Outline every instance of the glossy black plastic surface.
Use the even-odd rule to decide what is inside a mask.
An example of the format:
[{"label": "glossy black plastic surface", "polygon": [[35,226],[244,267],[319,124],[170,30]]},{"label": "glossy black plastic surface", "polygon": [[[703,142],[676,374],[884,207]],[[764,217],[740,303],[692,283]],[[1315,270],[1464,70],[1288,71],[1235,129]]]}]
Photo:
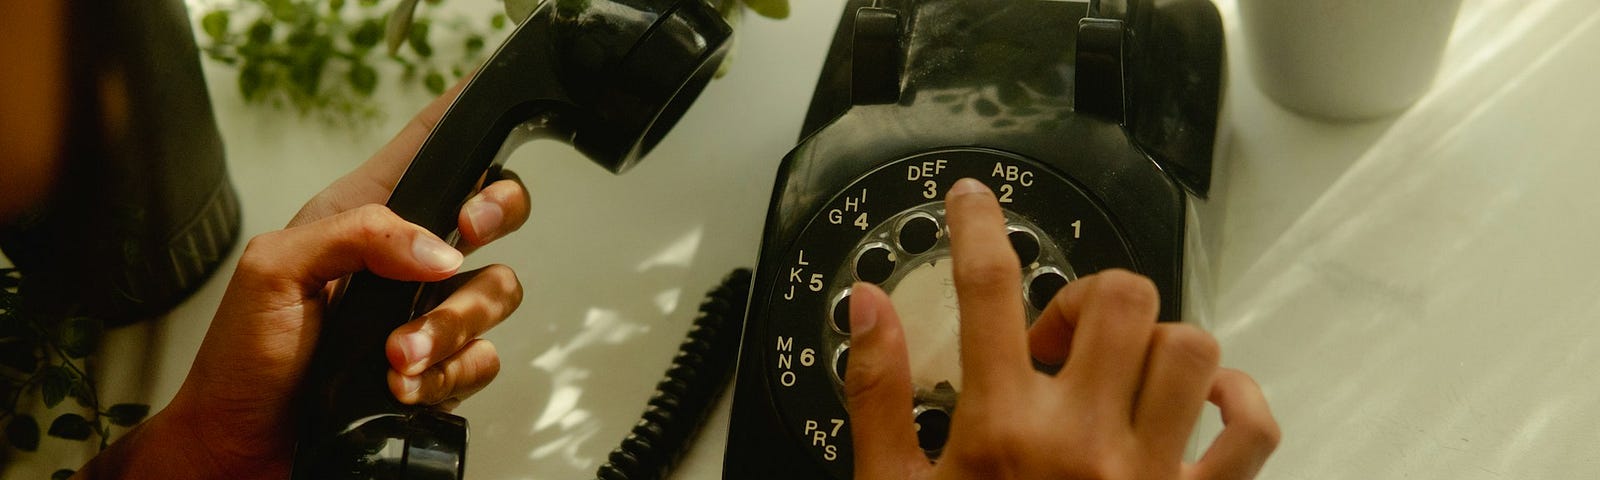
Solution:
[{"label": "glossy black plastic surface", "polygon": [[[454,239],[460,205],[487,180],[492,179],[506,152],[522,140],[544,137],[566,141],[605,169],[620,173],[633,165],[662,139],[710,79],[725,52],[730,30],[715,10],[698,0],[590,0],[583,2],[543,2],[477,72],[420,149],[387,203],[394,212],[444,238]],[[384,344],[389,332],[423,312],[430,304],[425,284],[387,280],[365,271],[349,277],[330,307],[301,396],[301,422],[294,478],[422,478],[459,478],[464,467],[465,419],[399,403],[387,389]]]},{"label": "glossy black plastic surface", "polygon": [[[801,143],[785,157],[776,180],[742,346],[723,478],[847,478],[849,454],[841,452],[835,466],[817,458],[814,442],[793,434],[798,419],[779,405],[799,405],[789,398],[780,399],[773,366],[781,363],[771,344],[790,326],[777,327],[774,304],[796,261],[794,253],[819,216],[879,167],[921,154],[948,149],[981,148],[1030,160],[1085,194],[1116,228],[1119,245],[1132,257],[1128,266],[1154,279],[1162,297],[1161,320],[1180,318],[1186,189],[1202,197],[1207,189],[1221,90],[1222,35],[1219,16],[1207,0],[1139,1],[1104,5],[1034,0],[851,0],[846,7],[806,119]],[[856,83],[876,76],[854,71],[864,55],[880,59],[885,53],[884,41],[864,47],[860,10],[866,6],[898,10],[903,24],[900,92],[895,102],[860,101]],[[865,86],[875,93],[882,83]]]}]

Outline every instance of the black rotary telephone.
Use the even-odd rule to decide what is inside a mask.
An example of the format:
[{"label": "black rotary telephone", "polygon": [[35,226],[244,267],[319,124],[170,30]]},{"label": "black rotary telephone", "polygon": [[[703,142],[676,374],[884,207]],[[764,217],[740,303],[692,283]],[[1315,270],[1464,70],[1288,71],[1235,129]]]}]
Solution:
[{"label": "black rotary telephone", "polygon": [[[499,165],[516,145],[533,138],[554,138],[568,143],[613,173],[627,170],[662,139],[710,79],[725,52],[731,31],[718,12],[700,0],[586,0],[542,2],[477,72],[428,137],[386,203],[396,214],[446,239],[455,239],[458,209],[470,195],[497,175]],[[460,479],[464,470],[467,428],[463,418],[431,409],[400,404],[386,388],[384,344],[389,332],[429,309],[436,299],[428,285],[388,280],[364,271],[348,278],[330,306],[301,395],[299,410],[301,420],[292,477],[298,479],[380,478],[385,479]]]},{"label": "black rotary telephone", "polygon": [[724,474],[725,479],[851,478],[851,423],[844,404],[843,381],[850,350],[849,298],[854,280],[882,285],[905,318],[915,397],[904,413],[916,421],[918,442],[931,460],[941,454],[960,390],[955,338],[957,324],[942,200],[951,184],[968,176],[988,183],[1004,206],[1010,240],[1023,265],[1023,297],[1030,323],[1058,289],[1082,275],[1118,266],[1152,277],[1161,295],[1161,321],[1180,319],[1187,195],[1206,195],[1218,119],[1223,48],[1219,15],[1208,0],[1145,0],[1074,2],[1035,0],[851,0],[841,21],[807,117],[802,142],[784,158],[776,182],[742,340]]}]

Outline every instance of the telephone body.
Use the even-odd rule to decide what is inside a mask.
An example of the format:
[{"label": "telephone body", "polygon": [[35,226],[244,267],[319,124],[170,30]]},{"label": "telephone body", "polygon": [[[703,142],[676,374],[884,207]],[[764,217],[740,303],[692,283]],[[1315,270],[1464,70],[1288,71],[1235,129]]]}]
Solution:
[{"label": "telephone body", "polygon": [[783,159],[776,180],[742,338],[724,472],[724,478],[851,478],[851,424],[844,404],[843,381],[849,354],[848,298],[855,280],[875,282],[887,290],[904,320],[911,357],[915,399],[905,412],[916,421],[919,443],[931,460],[940,455],[960,391],[943,197],[960,177],[978,178],[994,190],[1006,213],[1010,239],[1022,262],[1025,311],[1031,323],[1059,288],[1083,275],[1110,268],[1126,268],[1151,277],[1160,293],[1162,322],[1181,317],[1186,201],[1207,194],[1222,91],[1223,40],[1218,13],[1207,0],[1070,2],[1034,0],[850,0],[841,19],[805,121],[801,142]]}]

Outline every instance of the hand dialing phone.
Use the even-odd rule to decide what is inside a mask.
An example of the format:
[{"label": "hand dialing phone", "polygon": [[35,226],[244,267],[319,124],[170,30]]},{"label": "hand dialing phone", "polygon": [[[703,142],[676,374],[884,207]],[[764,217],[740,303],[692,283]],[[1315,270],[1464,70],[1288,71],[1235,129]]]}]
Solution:
[{"label": "hand dialing phone", "polygon": [[988,183],[1004,208],[1010,242],[1021,260],[1025,310],[1030,324],[1060,288],[1083,275],[1117,266],[1150,276],[1161,294],[1161,321],[1180,319],[1187,195],[1206,195],[1221,95],[1222,39],[1219,16],[1208,0],[1067,2],[1036,0],[853,0],[848,2],[808,113],[801,143],[786,156],[778,173],[742,340],[724,474],[727,479],[851,478],[851,424],[842,390],[850,352],[849,299],[855,280],[884,286],[904,321],[915,396],[904,413],[916,423],[918,443],[931,460],[941,455],[961,388],[956,340],[957,323],[943,197],[958,178],[971,177]]},{"label": "hand dialing phone", "polygon": [[[518,143],[534,138],[562,139],[603,167],[619,173],[629,168],[661,140],[709,81],[724,54],[731,31],[717,12],[700,0],[586,0],[582,2],[541,2],[471,79],[418,152],[386,204],[397,214],[445,239],[455,239],[458,210],[471,194],[494,176],[499,166]],[[295,479],[371,478],[459,479],[465,467],[466,420],[431,409],[400,404],[387,389],[385,373],[388,363],[383,351],[387,335],[395,328],[426,312],[431,298],[426,285],[388,280],[363,271],[348,278],[330,306],[300,398],[300,426],[293,473]]]}]

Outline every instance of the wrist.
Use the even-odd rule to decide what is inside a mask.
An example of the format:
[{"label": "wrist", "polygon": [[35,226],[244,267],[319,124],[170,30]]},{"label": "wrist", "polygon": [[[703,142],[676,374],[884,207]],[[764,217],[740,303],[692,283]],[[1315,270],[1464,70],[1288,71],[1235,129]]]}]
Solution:
[{"label": "wrist", "polygon": [[81,468],[73,478],[87,479],[194,478],[218,478],[221,473],[192,428],[193,422],[183,421],[170,405],[131,430]]}]

